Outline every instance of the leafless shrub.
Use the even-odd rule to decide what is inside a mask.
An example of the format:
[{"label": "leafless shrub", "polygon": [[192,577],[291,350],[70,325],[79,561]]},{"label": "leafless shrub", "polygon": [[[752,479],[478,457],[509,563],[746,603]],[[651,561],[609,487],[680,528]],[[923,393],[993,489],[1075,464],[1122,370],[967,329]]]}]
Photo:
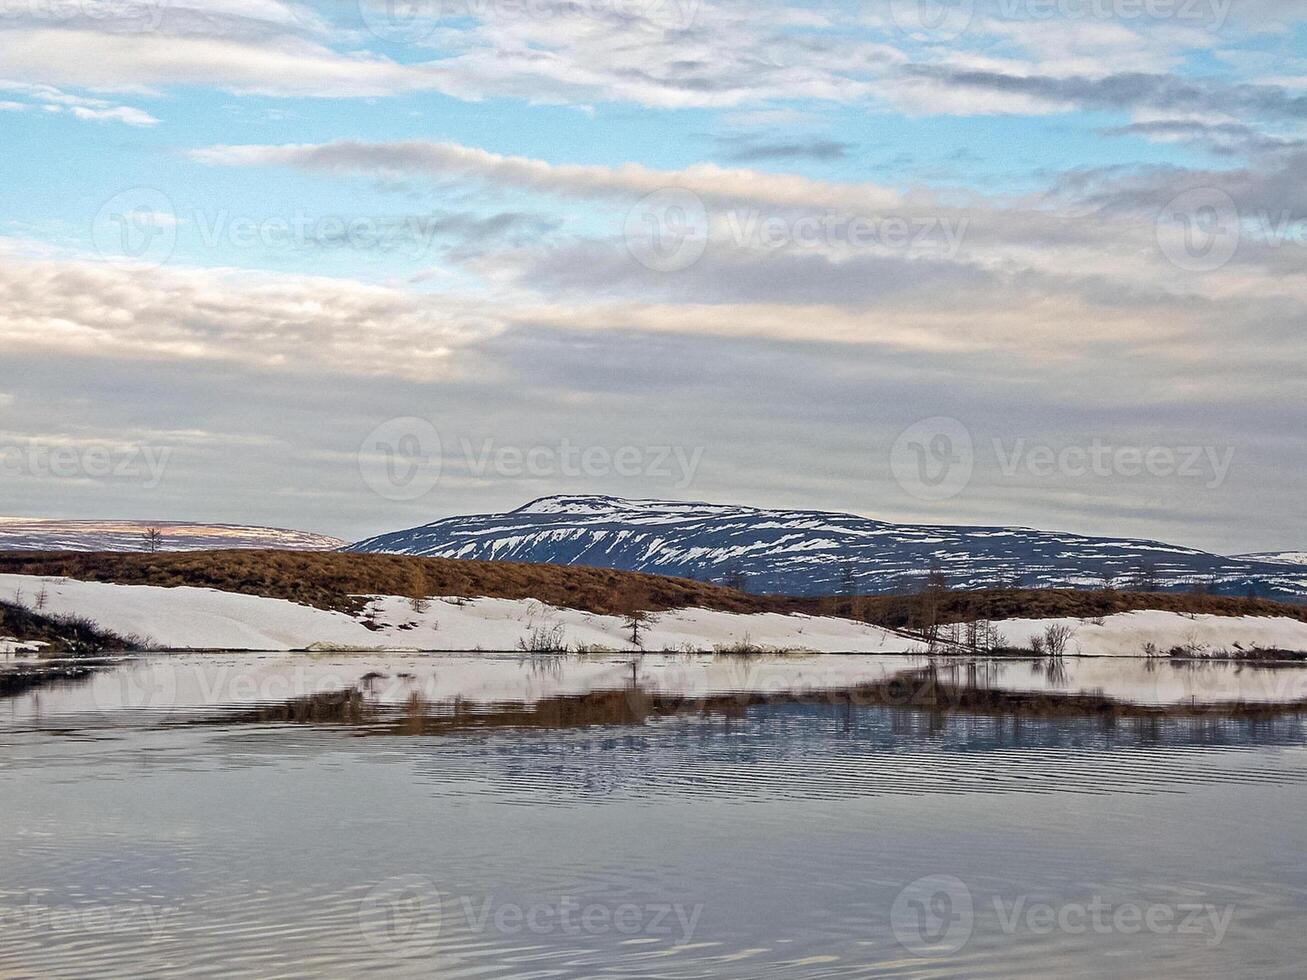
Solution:
[{"label": "leafless shrub", "polygon": [[1047,655],[1053,657],[1060,657],[1064,655],[1069,641],[1073,638],[1075,630],[1065,624],[1051,624],[1044,631],[1044,641]]},{"label": "leafless shrub", "polygon": [[519,638],[518,645],[522,651],[532,653],[567,653],[567,646],[564,626],[560,623],[546,623],[532,628],[526,636]]}]

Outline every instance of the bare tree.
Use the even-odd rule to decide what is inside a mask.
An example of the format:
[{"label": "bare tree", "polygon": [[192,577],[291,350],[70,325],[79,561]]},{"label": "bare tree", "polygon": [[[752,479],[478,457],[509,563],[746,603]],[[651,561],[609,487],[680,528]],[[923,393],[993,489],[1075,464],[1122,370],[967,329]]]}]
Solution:
[{"label": "bare tree", "polygon": [[628,631],[631,644],[637,647],[643,647],[643,635],[654,618],[647,608],[649,603],[646,597],[635,594],[629,594],[623,597],[620,609],[623,619],[623,630]]},{"label": "bare tree", "polygon": [[947,592],[949,588],[949,580],[938,560],[932,559],[926,578],[926,591],[938,594]]},{"label": "bare tree", "polygon": [[1047,627],[1044,632],[1044,649],[1049,657],[1060,657],[1064,655],[1068,644],[1074,635],[1074,630],[1069,626],[1061,624],[1054,624]]},{"label": "bare tree", "polygon": [[723,584],[728,588],[734,589],[741,592],[747,592],[748,580],[748,574],[737,567],[731,567],[727,571],[723,580]]},{"label": "bare tree", "polygon": [[412,610],[417,613],[425,613],[429,607],[429,600],[425,575],[420,571],[413,571],[409,592],[409,601]]},{"label": "bare tree", "polygon": [[847,549],[842,547],[841,552],[840,585],[839,590],[844,614],[851,618],[855,618],[857,602],[857,591],[856,578],[852,561]]},{"label": "bare tree", "polygon": [[919,600],[919,625],[923,637],[931,646],[940,639],[940,630],[943,599],[948,591],[948,580],[937,560],[932,560]]},{"label": "bare tree", "polygon": [[645,610],[632,610],[623,617],[623,628],[630,631],[630,642],[635,646],[640,647],[643,643],[642,630],[646,629],[651,615]]},{"label": "bare tree", "polygon": [[1159,591],[1158,569],[1155,562],[1147,562],[1139,569],[1138,580],[1138,586],[1141,591],[1150,593]]},{"label": "bare tree", "polygon": [[157,526],[150,526],[142,533],[142,538],[144,550],[149,553],[158,553],[162,548],[164,540],[164,535],[162,529]]}]

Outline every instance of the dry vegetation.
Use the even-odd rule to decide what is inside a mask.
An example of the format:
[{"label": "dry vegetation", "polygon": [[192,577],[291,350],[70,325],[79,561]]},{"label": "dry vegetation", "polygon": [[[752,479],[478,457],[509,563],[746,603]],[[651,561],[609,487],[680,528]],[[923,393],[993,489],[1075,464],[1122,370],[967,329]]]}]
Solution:
[{"label": "dry vegetation", "polygon": [[92,621],[74,616],[47,615],[13,603],[0,601],[0,636],[15,638],[25,643],[40,642],[46,644],[41,653],[64,653],[78,655],[92,654],[108,650],[138,650],[144,648],[144,642],[138,637],[122,637],[102,629]]},{"label": "dry vegetation", "polygon": [[981,620],[1075,618],[1090,619],[1125,612],[1149,609],[1181,613],[1235,616],[1281,616],[1307,621],[1307,606],[1255,599],[1188,593],[1131,592],[1107,590],[1031,589],[988,589],[980,590],[938,590],[909,595],[838,597],[817,600],[825,613],[843,615],[895,628],[922,629],[931,625]]},{"label": "dry vegetation", "polygon": [[377,554],[323,553],[269,550],[221,550],[178,553],[0,552],[0,573],[159,586],[194,586],[279,598],[324,609],[355,612],[363,605],[358,596],[385,594],[414,597],[453,596],[536,599],[548,604],[622,616],[635,604],[644,610],[657,611],[692,606],[737,612],[771,611],[783,603],[696,581],[598,568],[446,559]]},{"label": "dry vegetation", "polygon": [[324,609],[355,612],[363,605],[360,596],[373,595],[533,598],[552,605],[629,618],[634,610],[654,612],[685,607],[699,607],[731,612],[796,612],[842,616],[898,629],[919,630],[940,624],[1021,618],[1091,618],[1144,609],[1224,615],[1286,616],[1307,622],[1307,606],[1203,594],[1047,589],[927,590],[909,595],[800,598],[755,595],[694,580],[590,567],[430,558],[397,555],[269,550],[220,550],[168,553],[0,552],[0,572],[132,584],[203,587],[280,598]]}]

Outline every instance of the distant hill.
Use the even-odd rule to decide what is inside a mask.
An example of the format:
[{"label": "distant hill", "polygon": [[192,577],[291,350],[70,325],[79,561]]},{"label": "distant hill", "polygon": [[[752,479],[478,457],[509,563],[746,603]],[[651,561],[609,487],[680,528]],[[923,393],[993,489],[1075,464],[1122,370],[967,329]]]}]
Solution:
[{"label": "distant hill", "polygon": [[161,551],[186,551],[218,549],[281,549],[311,551],[329,551],[343,546],[346,542],[328,536],[292,530],[240,525],[139,521],[89,520],[52,520],[0,517],[0,551],[110,551],[125,552],[145,550],[145,532],[154,526],[162,531]]},{"label": "distant hill", "polygon": [[1098,537],[1017,527],[976,527],[894,524],[848,514],[594,496],[543,497],[511,512],[456,517],[367,539],[348,547],[352,551],[606,567],[742,584],[753,592],[795,595],[880,594],[917,589],[933,566],[956,588],[984,588],[1018,584],[1028,587],[1101,588],[1106,580],[1118,588],[1181,591],[1201,586],[1222,594],[1259,596],[1296,601],[1307,599],[1307,565],[1250,557],[1232,558],[1154,541]]},{"label": "distant hill", "polygon": [[1286,551],[1282,552],[1245,554],[1233,556],[1241,560],[1307,566],[1307,551]]}]

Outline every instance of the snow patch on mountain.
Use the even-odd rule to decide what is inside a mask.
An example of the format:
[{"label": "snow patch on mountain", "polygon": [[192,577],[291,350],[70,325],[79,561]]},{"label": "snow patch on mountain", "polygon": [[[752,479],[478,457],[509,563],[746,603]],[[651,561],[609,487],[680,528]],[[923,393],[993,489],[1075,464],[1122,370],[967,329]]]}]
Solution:
[{"label": "snow patch on mountain", "polygon": [[983,527],[893,524],[849,514],[765,509],[719,504],[587,496],[547,496],[508,513],[461,516],[379,536],[348,546],[352,551],[585,565],[716,580],[744,581],[751,592],[805,595],[836,594],[850,589],[869,594],[917,589],[934,566],[957,588],[976,588],[1018,584],[1028,587],[1104,587],[1180,590],[1201,586],[1221,593],[1295,600],[1307,599],[1307,561],[1270,560],[1257,556],[1227,557],[1155,541],[1097,537],[1019,527]]},{"label": "snow patch on mountain", "polygon": [[344,541],[328,536],[301,531],[244,525],[110,520],[58,520],[0,517],[0,551],[144,551],[146,530],[157,527],[162,533],[159,551],[186,551],[220,549],[275,549],[313,551],[335,550],[345,545]]}]

